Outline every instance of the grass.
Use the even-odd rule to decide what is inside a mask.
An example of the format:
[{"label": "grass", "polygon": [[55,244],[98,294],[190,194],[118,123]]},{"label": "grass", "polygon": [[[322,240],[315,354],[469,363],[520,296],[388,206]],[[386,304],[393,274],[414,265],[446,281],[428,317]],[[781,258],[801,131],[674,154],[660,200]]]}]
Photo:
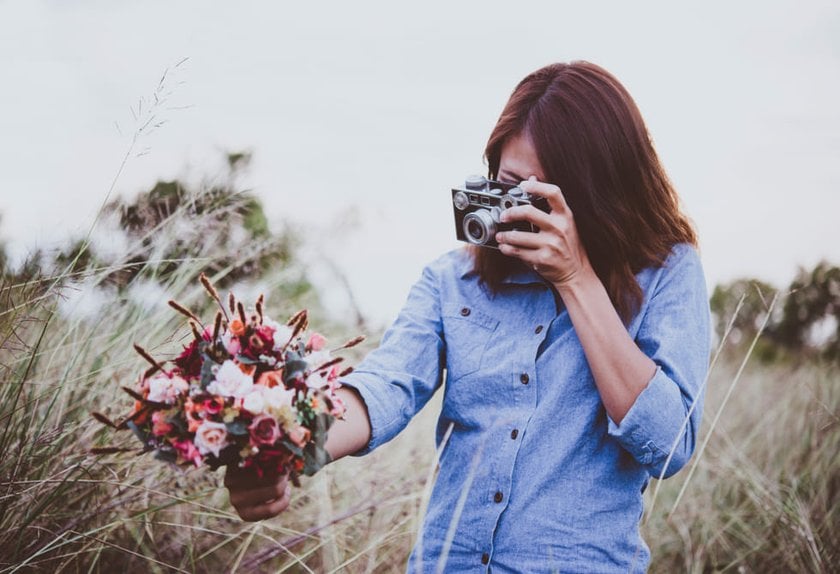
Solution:
[{"label": "grass", "polygon": [[[228,503],[220,472],[179,472],[147,456],[89,454],[91,448],[112,443],[113,434],[90,418],[95,409],[115,418],[129,410],[132,402],[118,387],[133,384],[146,365],[131,347],[137,341],[160,359],[175,354],[189,338],[189,328],[169,306],[143,307],[124,296],[103,297],[93,317],[77,318],[65,311],[78,302],[68,298],[67,275],[60,271],[17,284],[0,285],[0,572],[173,572],[264,571],[283,572],[403,572],[420,524],[435,468],[434,431],[440,392],[398,438],[365,458],[348,458],[324,469],[295,492],[290,509],[278,518],[255,524],[241,522]],[[651,572],[830,572],[840,561],[840,381],[837,365],[811,363],[798,366],[749,362],[740,374],[738,360],[716,364],[708,384],[702,434],[709,444],[691,460],[693,467],[649,488],[643,534],[652,551]],[[311,309],[312,324],[339,339],[357,334],[348,327],[330,324],[319,312],[315,294],[298,288],[301,265],[293,264],[262,277],[268,296],[267,313],[279,319],[304,306]],[[206,298],[196,278],[215,257],[212,252],[202,259],[186,259],[162,284],[165,293],[201,313]],[[76,277],[96,286],[121,262],[87,271]],[[376,333],[366,343],[345,356],[354,362],[373,347]],[[155,280],[155,266],[150,262],[141,274]],[[132,436],[123,436],[126,446],[136,446]],[[212,278],[214,282],[229,270],[223,268]]]}]

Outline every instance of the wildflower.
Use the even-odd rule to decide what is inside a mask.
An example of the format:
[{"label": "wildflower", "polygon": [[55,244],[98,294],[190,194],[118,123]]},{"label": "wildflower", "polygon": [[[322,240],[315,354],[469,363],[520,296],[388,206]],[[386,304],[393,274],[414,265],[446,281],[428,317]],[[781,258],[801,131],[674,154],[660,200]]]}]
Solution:
[{"label": "wildflower", "polygon": [[228,434],[225,424],[204,420],[197,429],[195,435],[195,446],[201,454],[213,453],[218,458],[220,450],[228,444],[227,436]]},{"label": "wildflower", "polygon": [[242,397],[250,390],[253,385],[253,381],[250,375],[245,374],[235,362],[231,360],[227,360],[215,371],[215,380],[208,385],[207,391],[224,397]]},{"label": "wildflower", "polygon": [[269,415],[260,415],[254,419],[248,427],[252,444],[259,446],[262,445],[272,445],[281,437],[281,431],[275,418]]},{"label": "wildflower", "polygon": [[181,377],[176,375],[170,376],[161,374],[149,379],[149,389],[148,400],[161,403],[173,404],[178,395],[186,392],[189,388],[189,384]]}]

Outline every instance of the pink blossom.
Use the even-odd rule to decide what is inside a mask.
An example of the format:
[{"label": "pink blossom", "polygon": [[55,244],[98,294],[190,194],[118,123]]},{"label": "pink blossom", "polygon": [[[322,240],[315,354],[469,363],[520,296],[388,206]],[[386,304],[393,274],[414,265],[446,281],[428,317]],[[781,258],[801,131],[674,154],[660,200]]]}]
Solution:
[{"label": "pink blossom", "polygon": [[188,440],[184,440],[182,441],[174,441],[171,443],[183,460],[194,463],[197,468],[202,460],[200,453],[192,442]]},{"label": "pink blossom", "polygon": [[322,350],[326,343],[326,339],[321,334],[317,333],[312,333],[307,344],[306,343],[306,348],[316,352]]},{"label": "pink blossom", "polygon": [[152,420],[153,424],[152,429],[152,434],[159,437],[168,434],[174,428],[166,419],[166,415],[161,411],[155,411],[152,415]]},{"label": "pink blossom", "polygon": [[194,442],[200,453],[205,454],[211,453],[218,457],[220,452],[228,443],[226,426],[222,423],[218,423],[206,420],[204,420],[196,430]]},{"label": "pink blossom", "polygon": [[272,445],[280,438],[281,432],[274,417],[267,415],[260,415],[254,419],[249,428],[252,445],[253,444],[257,446],[266,445]]},{"label": "pink blossom", "polygon": [[148,380],[149,390],[148,400],[156,402],[170,404],[174,403],[176,398],[179,394],[184,393],[189,389],[189,383],[181,377],[176,375],[170,376],[164,374],[160,374]]}]

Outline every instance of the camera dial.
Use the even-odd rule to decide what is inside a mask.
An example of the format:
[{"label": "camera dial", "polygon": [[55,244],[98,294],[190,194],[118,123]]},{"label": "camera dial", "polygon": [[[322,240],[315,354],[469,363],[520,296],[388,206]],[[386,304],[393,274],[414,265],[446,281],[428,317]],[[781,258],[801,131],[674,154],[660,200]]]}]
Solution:
[{"label": "camera dial", "polygon": [[457,192],[453,198],[453,204],[457,209],[462,211],[468,207],[470,203],[468,196],[463,192]]},{"label": "camera dial", "polygon": [[500,203],[499,203],[501,210],[505,210],[518,205],[517,201],[514,197],[509,194],[506,194],[500,198]]},{"label": "camera dial", "polygon": [[470,190],[482,190],[485,186],[487,181],[485,177],[480,175],[471,175],[466,178],[465,183],[465,187]]}]

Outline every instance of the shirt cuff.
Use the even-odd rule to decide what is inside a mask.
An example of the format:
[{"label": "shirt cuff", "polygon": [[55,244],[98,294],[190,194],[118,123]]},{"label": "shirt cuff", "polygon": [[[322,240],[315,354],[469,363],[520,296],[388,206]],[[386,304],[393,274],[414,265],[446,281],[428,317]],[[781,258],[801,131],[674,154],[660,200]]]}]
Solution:
[{"label": "shirt cuff", "polygon": [[608,434],[616,439],[640,464],[647,465],[661,462],[667,457],[676,437],[675,430],[679,430],[684,420],[685,410],[679,388],[664,372],[658,364],[656,371],[646,387],[642,391],[619,424],[616,424],[608,413]]}]

